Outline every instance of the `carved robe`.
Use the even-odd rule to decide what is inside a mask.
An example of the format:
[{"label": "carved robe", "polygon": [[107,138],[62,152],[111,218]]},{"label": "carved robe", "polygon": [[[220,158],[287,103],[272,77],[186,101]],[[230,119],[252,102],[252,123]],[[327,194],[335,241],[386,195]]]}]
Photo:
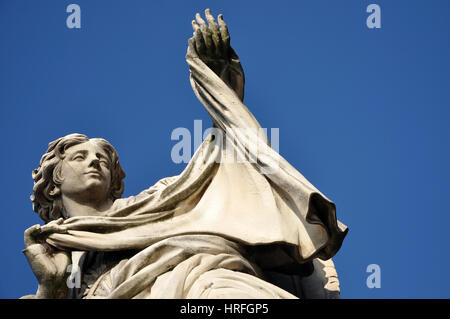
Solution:
[{"label": "carved robe", "polygon": [[[228,155],[211,134],[203,143],[180,175],[164,179],[136,196],[116,200],[106,216],[84,216],[68,218],[64,223],[69,229],[67,234],[50,234],[47,239],[48,243],[60,249],[101,253],[112,256],[118,252],[127,252],[128,256],[113,257],[110,265],[89,280],[81,297],[90,298],[241,298],[290,298],[295,296],[266,281],[265,270],[275,270],[279,272],[311,274],[313,259],[329,260],[339,250],[348,228],[336,219],[335,205],[311,184],[294,168],[268,145],[267,138],[258,135],[259,124],[241,100],[240,92],[231,88],[198,58],[191,42],[186,57],[191,73],[191,83],[195,93],[213,119],[214,125],[222,131],[227,140],[233,141],[234,151],[242,157],[254,154],[258,161],[229,162],[222,160]],[[228,82],[231,86],[244,79],[236,54],[230,66],[231,74]],[[85,255],[79,262],[86,278],[90,277]]]}]

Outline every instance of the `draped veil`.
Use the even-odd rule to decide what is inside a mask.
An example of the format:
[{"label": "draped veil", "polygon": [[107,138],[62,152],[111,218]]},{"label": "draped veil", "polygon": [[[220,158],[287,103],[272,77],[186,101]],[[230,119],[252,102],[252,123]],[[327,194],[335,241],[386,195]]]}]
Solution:
[{"label": "draped veil", "polygon": [[[238,57],[233,53],[228,84],[211,70],[197,55],[191,40],[186,57],[190,70],[190,79],[193,90],[210,115],[216,128],[223,132],[226,139],[232,141],[237,155],[243,158],[253,154],[257,161],[225,162],[226,150],[218,143],[215,135],[209,135],[204,141],[180,175],[163,179],[138,195],[116,200],[107,215],[71,217],[64,222],[69,232],[49,234],[46,241],[59,249],[103,252],[128,250],[139,251],[136,255],[120,264],[111,280],[107,297],[159,297],[169,281],[174,282],[174,267],[189,259],[189,266],[185,266],[182,288],[165,296],[174,297],[206,297],[205,292],[198,287],[192,290],[193,283],[187,284],[187,277],[196,266],[202,269],[195,278],[207,278],[206,274],[215,280],[228,280],[230,271],[239,272],[241,285],[249,280],[246,276],[258,276],[259,269],[246,264],[244,253],[234,246],[236,243],[251,247],[260,247],[279,245],[290,247],[288,254],[301,265],[317,258],[328,260],[338,251],[347,232],[347,227],[337,220],[335,205],[283,158],[268,145],[267,138],[258,133],[259,124],[242,101],[239,90],[233,90],[233,86],[243,85],[243,74]],[[272,295],[286,297],[273,286]],[[213,268],[204,267],[206,259],[208,265],[214,264]],[[146,287],[154,287],[151,293]]]}]

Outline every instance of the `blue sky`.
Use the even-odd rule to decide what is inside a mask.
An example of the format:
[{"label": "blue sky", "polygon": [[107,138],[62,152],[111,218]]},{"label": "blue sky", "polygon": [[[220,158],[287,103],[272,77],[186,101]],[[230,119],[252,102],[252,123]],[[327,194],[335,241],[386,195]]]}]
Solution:
[{"label": "blue sky", "polygon": [[[351,229],[335,260],[340,279],[343,298],[450,298],[449,271],[450,209],[446,204],[450,195],[450,124],[450,39],[449,34],[450,2],[445,0],[421,1],[387,0],[223,1],[12,1],[0,0],[0,133],[2,137],[0,164],[2,171],[0,211],[1,229],[0,298],[16,298],[36,291],[37,284],[23,254],[23,230],[41,221],[32,210],[30,199],[33,183],[31,174],[50,141],[73,132],[108,139],[118,150],[123,168],[127,174],[125,196],[136,194],[163,177],[179,174],[185,165],[172,163],[170,152],[176,142],[170,139],[172,130],[178,127],[193,129],[195,119],[201,119],[205,129],[212,122],[190,88],[185,58],[187,40],[192,34],[190,23],[195,13],[210,7],[214,15],[223,13],[231,34],[231,43],[241,59],[246,75],[246,104],[265,128],[280,128],[280,153],[319,189],[336,203],[338,218]],[[373,2],[381,6],[382,29],[368,29],[366,7]],[[81,29],[67,29],[66,8],[71,2],[81,6]],[[377,263],[381,269],[381,288],[368,289],[366,266]]]}]

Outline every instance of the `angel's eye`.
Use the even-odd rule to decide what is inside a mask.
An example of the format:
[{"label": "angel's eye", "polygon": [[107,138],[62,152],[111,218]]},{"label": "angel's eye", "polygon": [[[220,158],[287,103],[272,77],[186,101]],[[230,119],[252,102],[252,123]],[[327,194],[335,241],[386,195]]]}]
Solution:
[{"label": "angel's eye", "polygon": [[79,161],[84,160],[84,156],[80,154],[77,155],[72,158],[72,160],[76,160]]},{"label": "angel's eye", "polygon": [[109,162],[107,160],[103,159],[101,161],[100,159],[100,164],[101,164],[105,166],[109,166]]}]

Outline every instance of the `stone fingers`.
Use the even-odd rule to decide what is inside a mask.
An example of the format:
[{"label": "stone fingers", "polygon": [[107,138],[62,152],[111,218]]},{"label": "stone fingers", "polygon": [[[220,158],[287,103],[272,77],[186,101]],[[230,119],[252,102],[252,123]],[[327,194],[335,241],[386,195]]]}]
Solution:
[{"label": "stone fingers", "polygon": [[36,238],[37,235],[41,234],[41,226],[38,224],[36,224],[27,229],[24,233],[24,242],[26,247],[30,246],[37,243]]},{"label": "stone fingers", "polygon": [[211,13],[210,9],[206,9],[205,11],[205,15],[209,25],[209,28],[211,32],[211,36],[215,46],[215,50],[216,56],[220,57],[221,56],[223,55],[223,50],[221,38],[219,29],[217,24],[214,18]]},{"label": "stone fingers", "polygon": [[218,15],[218,20],[220,28],[220,31],[221,37],[225,47],[228,48],[230,45],[230,37],[227,26],[223,18],[223,15],[221,14]]},{"label": "stone fingers", "polygon": [[196,21],[200,28],[204,41],[206,49],[206,52],[207,56],[212,57],[215,51],[214,49],[213,51],[213,44],[212,35],[210,30],[206,23],[200,15],[198,12],[196,15]]},{"label": "stone fingers", "polygon": [[55,223],[56,224],[48,224],[41,227],[41,234],[52,233],[67,233],[67,228],[66,226]]},{"label": "stone fingers", "polygon": [[64,219],[60,217],[60,219],[52,221],[42,226],[38,224],[34,225],[27,229],[24,233],[24,242],[26,247],[36,244],[40,244],[42,241],[42,236],[48,233],[54,232],[57,233],[67,233],[67,227],[63,225]]},{"label": "stone fingers", "polygon": [[194,36],[193,36],[197,53],[201,56],[205,54],[206,53],[206,49],[205,44],[203,37],[202,32],[195,20],[192,21],[192,25],[194,32]]}]

